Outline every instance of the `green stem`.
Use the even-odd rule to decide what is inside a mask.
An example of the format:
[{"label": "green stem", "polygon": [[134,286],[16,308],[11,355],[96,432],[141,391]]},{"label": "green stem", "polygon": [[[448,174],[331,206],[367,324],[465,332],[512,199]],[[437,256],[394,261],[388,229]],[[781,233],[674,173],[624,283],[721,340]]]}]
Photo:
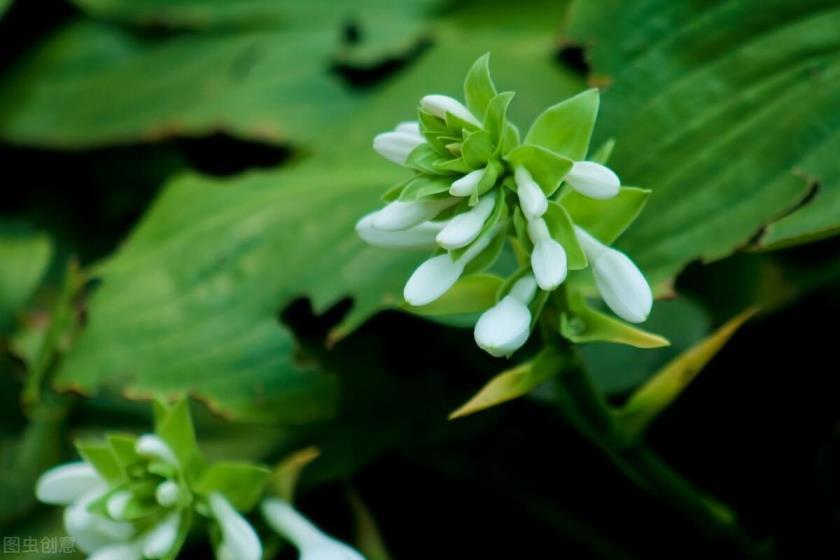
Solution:
[{"label": "green stem", "polygon": [[582,434],[595,443],[628,478],[641,488],[682,512],[710,537],[729,539],[747,554],[754,555],[754,545],[738,527],[734,513],[726,506],[706,496],[681,475],[669,466],[641,440],[630,444],[620,437],[620,432],[617,428],[614,413],[578,362],[576,366],[562,371],[556,379],[560,387],[558,403],[563,414]]}]

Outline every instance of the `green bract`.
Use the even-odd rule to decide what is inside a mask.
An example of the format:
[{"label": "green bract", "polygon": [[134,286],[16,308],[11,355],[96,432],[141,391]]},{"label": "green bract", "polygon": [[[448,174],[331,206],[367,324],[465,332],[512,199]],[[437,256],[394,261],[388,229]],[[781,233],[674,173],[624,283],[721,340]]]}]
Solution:
[{"label": "green bract", "polygon": [[[668,344],[665,340],[626,324],[643,322],[651,311],[652,293],[642,274],[627,256],[609,247],[640,214],[650,191],[621,185],[618,176],[604,165],[614,145],[611,141],[589,156],[591,138],[599,108],[598,90],[590,89],[546,109],[534,121],[524,137],[506,115],[515,93],[498,91],[491,78],[488,53],[474,62],[464,82],[464,103],[441,94],[422,97],[415,121],[402,122],[374,139],[374,149],[388,159],[412,171],[412,176],[385,192],[385,208],[361,218],[356,228],[362,239],[373,245],[404,249],[437,247],[433,256],[418,267],[405,286],[404,297],[411,309],[427,315],[482,313],[475,327],[476,343],[494,356],[508,356],[522,346],[545,309],[550,308],[548,328],[574,342],[611,341],[646,347]],[[588,307],[583,297],[591,291],[593,283],[619,320]],[[512,250],[519,264],[512,270],[496,264],[502,252]]]}]

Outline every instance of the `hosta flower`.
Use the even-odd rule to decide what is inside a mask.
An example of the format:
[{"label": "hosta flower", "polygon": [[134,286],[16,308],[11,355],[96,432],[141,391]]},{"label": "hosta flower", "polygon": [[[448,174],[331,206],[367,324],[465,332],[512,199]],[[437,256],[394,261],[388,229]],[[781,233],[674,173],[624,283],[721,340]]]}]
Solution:
[{"label": "hosta flower", "polygon": [[299,560],[364,560],[363,556],[356,550],[324,533],[288,503],[277,498],[268,498],[261,503],[261,511],[268,525],[293,544],[299,551]]},{"label": "hosta flower", "polygon": [[415,123],[404,123],[399,125],[394,131],[386,132],[378,135],[374,138],[373,147],[375,151],[390,161],[402,165],[405,163],[410,153],[418,146],[426,142],[425,138],[421,135]]},{"label": "hosta flower", "polygon": [[529,221],[540,217],[545,214],[548,207],[548,201],[543,191],[533,178],[530,172],[525,167],[518,167],[515,171],[515,179],[517,187],[517,193],[520,206],[524,215]]},{"label": "hosta flower", "polygon": [[536,282],[541,289],[548,291],[554,290],[565,280],[567,273],[567,260],[566,253],[562,245],[552,238],[544,219],[536,219],[528,223],[528,234],[534,246],[531,255],[531,266]]},{"label": "hosta flower", "polygon": [[611,199],[619,193],[620,181],[618,177],[612,170],[605,166],[594,162],[584,161],[575,163],[572,168],[566,176],[564,180],[577,191],[586,196],[596,199]]},{"label": "hosta flower", "polygon": [[[80,453],[90,461],[70,463],[51,469],[41,476],[36,486],[36,497],[45,503],[65,506],[64,521],[66,531],[90,560],[148,560],[174,558],[189,530],[188,522],[197,514],[209,517],[221,536],[215,553],[219,560],[260,560],[263,549],[254,530],[218,488],[227,490],[242,485],[240,490],[251,497],[251,506],[266,480],[268,469],[239,462],[234,468],[223,464],[207,466],[196,446],[186,403],[182,401],[172,407],[161,403],[155,410],[157,424],[169,427],[173,439],[165,439],[157,434],[147,434],[137,437],[121,435],[111,437],[103,444],[86,442],[77,444]],[[212,469],[212,477],[204,476]],[[248,487],[259,483],[259,488]]]},{"label": "hosta flower", "polygon": [[209,507],[222,532],[222,541],[217,550],[217,560],[259,560],[262,555],[262,545],[252,526],[236,511],[222,494],[215,492],[208,496]]},{"label": "hosta flower", "polygon": [[452,196],[461,197],[466,197],[471,195],[475,191],[485,172],[485,168],[481,168],[470,172],[456,180],[452,182],[449,192]]},{"label": "hosta flower", "polygon": [[653,298],[650,287],[637,266],[623,253],[601,243],[582,228],[576,227],[575,231],[581,246],[590,262],[598,289],[606,304],[620,317],[632,323],[639,323],[646,320],[651,310]]},{"label": "hosta flower", "polygon": [[430,113],[444,120],[447,112],[467,122],[479,127],[483,125],[462,103],[451,97],[443,95],[427,95],[422,98],[420,102],[421,107]]},{"label": "hosta flower", "polygon": [[446,225],[446,222],[436,222],[428,221],[406,229],[394,231],[380,230],[373,225],[378,212],[371,212],[358,221],[355,228],[361,239],[373,246],[412,249],[433,249],[436,245],[436,237]]},{"label": "hosta flower", "polygon": [[529,274],[516,282],[508,294],[501,299],[495,306],[483,313],[476,324],[474,331],[474,337],[479,347],[496,357],[508,356],[520,348],[527,340],[530,334],[531,314],[528,306],[535,294],[537,286],[534,277]]},{"label": "hosta flower", "polygon": [[[644,277],[627,256],[602,244],[575,225],[579,222],[614,237],[634,220],[649,191],[621,186],[619,178],[607,165],[586,159],[599,105],[597,90],[588,90],[543,111],[523,136],[507,118],[506,110],[514,94],[496,91],[485,56],[472,65],[464,85],[464,102],[444,95],[426,95],[419,100],[418,120],[401,123],[394,130],[375,137],[376,150],[410,169],[413,176],[389,191],[387,206],[362,218],[355,226],[360,238],[373,245],[397,248],[429,248],[437,251],[417,267],[404,285],[403,298],[413,307],[427,306],[442,296],[469,274],[485,273],[465,280],[443,305],[427,307],[423,312],[471,313],[486,306],[486,298],[511,282],[511,275],[521,279],[478,318],[474,333],[477,345],[494,356],[509,356],[524,344],[543,309],[549,309],[552,323],[540,332],[556,330],[556,319],[585,315],[581,284],[566,279],[589,266],[605,302],[618,316],[633,323],[647,319],[653,299]],[[624,335],[607,331],[630,326],[611,322],[586,335],[588,339],[616,340]],[[561,326],[561,334],[574,341],[579,337]],[[556,298],[545,294],[559,289],[564,292]],[[611,150],[598,150],[601,160]],[[517,259],[517,267],[501,264]],[[539,300],[535,298],[536,289],[543,291]],[[495,261],[505,254],[512,258]]]},{"label": "hosta flower", "polygon": [[469,210],[461,213],[452,218],[438,234],[435,239],[442,248],[451,250],[461,248],[466,246],[477,238],[481,231],[485,222],[492,212],[496,201],[495,196],[488,194],[481,198],[476,206]]},{"label": "hosta flower", "polygon": [[399,231],[409,229],[435,217],[443,210],[456,203],[458,199],[448,198],[410,202],[396,201],[392,202],[376,213],[372,220],[372,226],[381,231]]},{"label": "hosta flower", "polygon": [[430,258],[419,266],[410,277],[404,288],[404,298],[410,304],[416,306],[426,305],[436,300],[452,287],[462,274],[467,264],[489,245],[494,232],[490,232],[470,246],[460,257],[453,257],[447,253]]}]

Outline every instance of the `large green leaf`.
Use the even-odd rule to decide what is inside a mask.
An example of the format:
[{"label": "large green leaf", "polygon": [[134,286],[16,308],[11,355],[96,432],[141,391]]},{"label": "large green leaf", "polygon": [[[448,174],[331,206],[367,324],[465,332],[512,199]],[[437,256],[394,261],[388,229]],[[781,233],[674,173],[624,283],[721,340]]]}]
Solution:
[{"label": "large green leaf", "polygon": [[840,107],[840,7],[834,0],[758,0],[698,2],[596,0],[575,2],[568,37],[587,47],[594,83],[609,85],[604,95],[594,145],[613,135],[618,141],[610,162],[625,182],[655,189],[647,209],[619,242],[656,281],[670,277],[691,260],[721,258],[751,240],[762,228],[798,206],[816,178],[822,180],[821,194],[769,229],[767,241],[774,244],[834,233],[840,220],[837,208]]},{"label": "large green leaf", "polygon": [[89,21],[78,21],[63,28],[41,48],[9,74],[0,86],[0,135],[13,142],[61,147],[74,147],[143,140],[148,141],[174,135],[200,135],[222,129],[235,135],[279,143],[294,137],[301,141],[313,141],[325,125],[346,116],[357,105],[338,76],[327,71],[335,34],[331,31],[255,31],[232,33],[179,35],[167,40],[142,40],[125,29]]},{"label": "large green leaf", "polygon": [[97,17],[140,24],[145,24],[200,28],[223,25],[228,26],[266,27],[279,25],[299,27],[311,27],[345,21],[361,13],[373,12],[380,16],[406,16],[422,13],[440,4],[440,0],[405,0],[398,2],[387,0],[361,0],[336,8],[335,3],[328,0],[305,1],[288,0],[73,0],[77,5]]},{"label": "large green leaf", "polygon": [[12,322],[16,314],[32,295],[44,275],[52,257],[52,244],[48,236],[19,223],[0,222],[0,295],[0,331],[5,330]]}]

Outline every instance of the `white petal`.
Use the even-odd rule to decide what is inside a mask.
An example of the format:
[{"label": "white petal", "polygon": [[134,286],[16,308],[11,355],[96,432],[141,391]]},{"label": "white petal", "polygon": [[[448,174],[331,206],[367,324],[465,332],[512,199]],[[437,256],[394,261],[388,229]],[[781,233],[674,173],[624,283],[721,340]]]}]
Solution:
[{"label": "white petal", "polygon": [[422,98],[420,103],[423,109],[444,120],[447,112],[481,128],[482,124],[462,103],[451,97],[443,95],[427,95]]},{"label": "white petal", "polygon": [[80,498],[64,511],[64,523],[67,533],[74,539],[75,543],[82,552],[89,553],[102,547],[112,544],[125,542],[134,535],[134,527],[130,523],[114,521],[103,516],[90,513],[88,509],[91,503],[101,498],[101,490],[95,490]]},{"label": "white petal", "polygon": [[373,147],[375,151],[390,161],[402,165],[405,163],[410,153],[419,145],[425,143],[424,138],[413,133],[399,131],[393,131],[379,134],[374,138]]},{"label": "white petal", "polygon": [[180,523],[180,512],[172,512],[161,522],[143,536],[143,554],[146,558],[155,559],[163,558],[171,552],[177,541]]},{"label": "white petal", "polygon": [[515,297],[507,295],[493,307],[482,314],[475,326],[474,335],[475,340],[479,347],[496,357],[508,356],[521,347],[527,340],[530,333],[531,314],[527,306]]},{"label": "white petal", "polygon": [[517,185],[517,193],[522,211],[528,221],[533,220],[542,216],[546,211],[548,207],[548,202],[546,197],[539,185],[534,181],[530,173],[523,167],[518,167],[515,172],[515,181]]},{"label": "white petal", "polygon": [[289,504],[282,500],[275,498],[268,498],[261,503],[261,510],[265,519],[269,526],[295,545],[300,551],[300,560],[364,560],[363,556],[353,548],[325,534]]},{"label": "white petal", "polygon": [[42,502],[54,505],[67,505],[93,490],[105,486],[105,482],[98,474],[92,466],[83,462],[74,462],[55,467],[45,472],[38,480],[36,487],[36,497]]},{"label": "white petal", "polygon": [[117,520],[121,520],[124,518],[126,510],[133,497],[129,491],[119,491],[111,495],[106,504],[106,510],[111,517]]},{"label": "white petal", "polygon": [[176,457],[169,446],[159,437],[153,434],[143,434],[137,441],[135,448],[137,453],[143,457],[161,460],[166,463],[173,466],[177,466],[178,464]]},{"label": "white petal", "polygon": [[142,560],[142,554],[140,546],[136,543],[122,543],[105,546],[89,556],[87,560]]},{"label": "white petal", "polygon": [[180,490],[178,484],[171,480],[166,480],[158,485],[155,492],[156,501],[163,507],[172,507],[178,502],[180,495]]},{"label": "white petal", "polygon": [[555,240],[548,238],[537,243],[534,248],[531,255],[531,266],[536,282],[542,290],[549,291],[556,289],[565,280],[567,272],[567,262],[566,253],[562,246]]},{"label": "white petal", "polygon": [[470,196],[476,189],[486,169],[484,168],[469,172],[462,177],[454,181],[451,185],[449,192],[452,196],[463,197]]},{"label": "white petal", "polygon": [[413,273],[404,287],[404,299],[413,306],[421,306],[433,302],[451,288],[462,274],[464,269],[464,263],[453,261],[449,254],[443,254],[431,258],[422,263]]},{"label": "white petal", "polygon": [[620,317],[632,323],[639,323],[646,320],[651,310],[653,299],[651,290],[646,280],[639,269],[625,254],[610,248],[603,252],[592,264],[595,280],[602,297],[608,306]]},{"label": "white petal", "polygon": [[455,204],[459,200],[448,197],[444,199],[419,201],[413,202],[395,201],[390,203],[379,211],[373,216],[372,226],[382,231],[399,231],[409,229],[433,218],[446,208]]},{"label": "white petal", "polygon": [[230,504],[225,497],[215,491],[208,496],[208,502],[212,512],[217,521],[222,532],[222,545],[224,553],[237,560],[259,560],[262,555],[262,548],[260,540],[251,526]]},{"label": "white petal", "polygon": [[479,200],[478,204],[469,210],[461,213],[452,218],[437,236],[436,240],[439,245],[445,249],[452,250],[464,247],[476,239],[481,232],[485,222],[492,212],[495,206],[496,200],[496,194],[487,194]]},{"label": "white petal", "polygon": [[436,246],[435,236],[441,231],[446,224],[445,222],[425,222],[407,229],[398,231],[384,231],[374,227],[373,223],[378,211],[368,214],[359,220],[355,227],[357,233],[362,240],[371,245],[380,247],[412,249],[430,249]]},{"label": "white petal", "polygon": [[541,217],[528,222],[527,229],[531,242],[535,245],[541,241],[551,239],[551,235],[546,222]]},{"label": "white petal", "polygon": [[398,124],[395,128],[395,132],[401,132],[415,135],[422,138],[422,135],[419,123],[418,121],[405,121]]},{"label": "white petal", "polygon": [[537,285],[533,275],[532,274],[528,274],[517,280],[511,288],[508,294],[527,306],[531,301],[536,293]]},{"label": "white petal", "polygon": [[575,190],[584,195],[596,199],[607,199],[615,197],[619,193],[620,185],[620,180],[616,174],[606,166],[593,162],[585,161],[581,162],[575,162],[570,172],[566,175],[565,179]]}]

